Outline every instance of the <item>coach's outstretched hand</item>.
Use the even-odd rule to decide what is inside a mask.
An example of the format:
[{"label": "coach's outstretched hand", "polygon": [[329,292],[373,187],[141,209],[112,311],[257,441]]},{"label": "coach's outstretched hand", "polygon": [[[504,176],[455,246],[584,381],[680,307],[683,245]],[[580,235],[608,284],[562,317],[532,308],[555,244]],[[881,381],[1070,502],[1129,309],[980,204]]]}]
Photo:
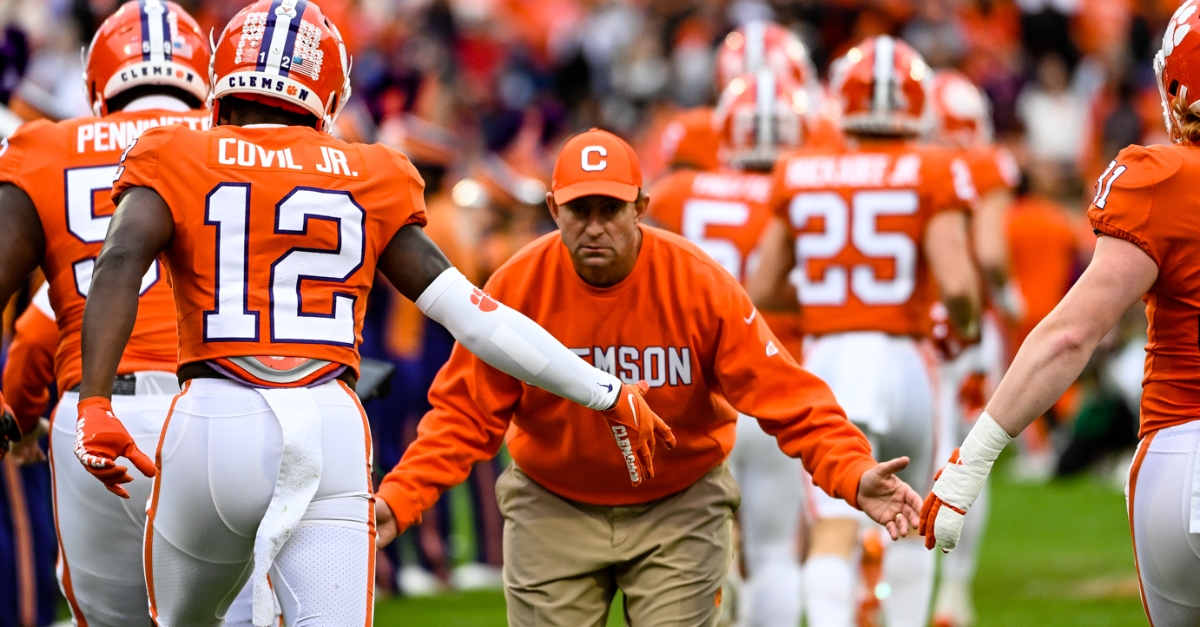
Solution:
[{"label": "coach's outstretched hand", "polygon": [[128,492],[120,485],[133,481],[126,467],[115,465],[117,457],[125,457],[145,476],[152,478],[157,474],[155,463],[140,450],[119,419],[114,415],[109,399],[99,396],[94,396],[80,401],[78,405],[79,414],[76,431],[75,454],[88,472],[104,483],[108,490],[123,498],[129,498]]},{"label": "coach's outstretched hand", "polygon": [[919,524],[919,512],[923,502],[920,497],[910,486],[894,475],[909,465],[909,457],[902,457],[880,463],[865,472],[860,479],[857,497],[857,503],[860,509],[878,523],[885,526],[893,540],[906,535]]}]

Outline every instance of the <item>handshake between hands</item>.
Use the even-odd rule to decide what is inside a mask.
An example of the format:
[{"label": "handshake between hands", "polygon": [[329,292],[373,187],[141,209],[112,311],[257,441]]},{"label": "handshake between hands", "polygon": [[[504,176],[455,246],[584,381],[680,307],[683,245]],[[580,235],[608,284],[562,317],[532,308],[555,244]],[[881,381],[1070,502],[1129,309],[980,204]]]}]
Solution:
[{"label": "handshake between hands", "polygon": [[982,491],[993,464],[1012,437],[985,411],[980,417],[960,448],[955,450],[947,463],[935,476],[935,484],[930,494],[926,497],[921,510],[919,533],[925,537],[926,549],[940,548],[946,554],[956,547],[962,532],[966,513]]},{"label": "handshake between hands", "polygon": [[[947,464],[935,475],[935,485],[924,501],[895,474],[908,466],[909,458],[903,457],[881,463],[866,471],[860,479],[857,497],[859,507],[875,521],[885,526],[893,539],[904,536],[914,527],[918,527],[928,549],[939,548],[946,552],[954,549],[961,533],[966,512],[981,492],[995,459],[1012,438],[985,412],[960,448],[955,450]],[[140,450],[112,410],[110,400],[94,396],[79,403],[75,452],[83,466],[117,496],[129,498],[121,484],[133,481],[126,467],[115,464],[118,457],[126,457],[143,475],[153,478],[157,473],[155,463]],[[628,470],[631,483],[635,488],[654,476],[653,457],[659,440],[669,451],[677,443],[670,429],[645,401],[644,396],[650,388],[644,380],[634,385],[623,384],[615,405],[603,413]],[[379,547],[386,546],[401,530],[388,505],[381,499],[375,504]]]}]

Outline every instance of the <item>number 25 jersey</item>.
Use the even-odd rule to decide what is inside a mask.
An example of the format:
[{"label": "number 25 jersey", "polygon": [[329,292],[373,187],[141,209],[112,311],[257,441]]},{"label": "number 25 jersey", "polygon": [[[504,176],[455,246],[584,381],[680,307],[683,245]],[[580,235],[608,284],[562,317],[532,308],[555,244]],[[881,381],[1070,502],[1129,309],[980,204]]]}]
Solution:
[{"label": "number 25 jersey", "polygon": [[775,171],[775,211],[793,229],[796,264],[791,276],[801,304],[800,325],[806,334],[818,335],[856,331],[877,331],[893,335],[923,337],[931,331],[930,309],[937,295],[923,251],[925,231],[934,214],[947,210],[967,210],[976,196],[968,165],[942,149],[895,140],[862,143],[858,148],[806,149],[789,154],[777,163]]},{"label": "number 25 jersey", "polygon": [[[45,254],[41,264],[49,285],[49,296],[60,332],[55,361],[55,375],[60,392],[69,390],[81,381],[81,335],[85,299],[90,290],[94,262],[101,249],[114,208],[109,193],[121,153],[145,129],[178,123],[199,129],[207,126],[210,115],[207,111],[171,111],[155,109],[132,112],[122,111],[100,118],[89,118],[58,122],[38,121],[25,124],[0,147],[0,182],[10,183],[22,189],[32,200],[39,217],[45,241]],[[136,323],[117,370],[121,374],[150,370],[173,371],[176,365],[176,333],[171,291],[161,276],[161,267],[156,262],[143,278]]]},{"label": "number 25 jersey", "polygon": [[408,224],[425,225],[424,185],[412,164],[401,153],[381,145],[350,144],[306,126],[222,126],[203,132],[177,127],[146,132],[123,158],[113,188],[114,199],[132,187],[153,188],[168,204],[174,221],[174,238],[163,255],[175,298],[180,340],[179,364],[244,356],[274,356],[325,360],[358,370],[362,323],[378,257],[399,229]]}]

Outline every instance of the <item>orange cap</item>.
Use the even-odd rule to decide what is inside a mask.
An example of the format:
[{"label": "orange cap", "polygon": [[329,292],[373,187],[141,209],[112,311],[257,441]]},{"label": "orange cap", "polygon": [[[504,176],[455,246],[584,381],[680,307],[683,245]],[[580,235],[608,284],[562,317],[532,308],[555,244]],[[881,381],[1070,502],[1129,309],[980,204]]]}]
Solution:
[{"label": "orange cap", "polygon": [[600,195],[613,197],[630,203],[638,198],[642,184],[642,177],[638,158],[631,146],[620,138],[606,131],[593,128],[570,138],[562,148],[555,163],[552,180],[554,199],[557,204],[563,204],[588,195]]}]

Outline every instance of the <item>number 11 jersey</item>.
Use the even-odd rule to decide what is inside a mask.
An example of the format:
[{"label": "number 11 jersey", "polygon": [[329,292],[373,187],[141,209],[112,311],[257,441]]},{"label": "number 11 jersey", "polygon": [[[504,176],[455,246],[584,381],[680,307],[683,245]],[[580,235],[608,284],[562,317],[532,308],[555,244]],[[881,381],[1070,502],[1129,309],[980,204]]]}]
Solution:
[{"label": "number 11 jersey", "polygon": [[775,169],[775,212],[790,225],[795,239],[796,266],[791,275],[801,304],[800,325],[806,334],[817,335],[857,331],[876,331],[899,336],[926,337],[931,330],[930,309],[937,296],[924,253],[925,230],[933,216],[942,211],[966,211],[977,198],[968,165],[943,149],[897,140],[877,140],[849,147],[803,149],[781,158]]},{"label": "number 11 jersey", "polygon": [[131,187],[152,188],[168,203],[174,222],[174,238],[163,255],[176,302],[180,340],[179,365],[237,357],[264,356],[321,360],[350,367],[357,375],[363,319],[379,256],[399,229],[408,224],[425,225],[424,184],[407,157],[382,145],[350,144],[308,127],[263,125],[246,127],[222,126],[204,132],[178,127],[146,132],[122,159],[113,188],[114,200]]}]

